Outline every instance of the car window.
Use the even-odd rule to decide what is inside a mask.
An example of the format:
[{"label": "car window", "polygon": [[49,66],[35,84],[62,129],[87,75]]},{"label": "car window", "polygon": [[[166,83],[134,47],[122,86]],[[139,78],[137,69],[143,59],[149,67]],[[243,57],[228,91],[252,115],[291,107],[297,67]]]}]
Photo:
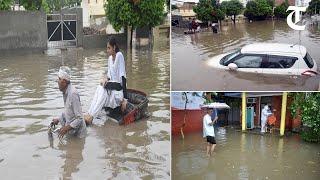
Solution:
[{"label": "car window", "polygon": [[239,48],[238,50],[230,54],[229,54],[222,59],[222,64],[227,65],[231,62],[229,61],[231,61],[236,57],[241,54],[241,50]]},{"label": "car window", "polygon": [[314,64],[313,60],[309,54],[310,53],[306,53],[305,57],[303,58],[309,68],[311,68],[315,65]]},{"label": "car window", "polygon": [[269,57],[268,55],[268,60],[264,62],[264,61],[262,62],[261,67],[264,68],[291,68],[294,64],[298,58],[294,57],[281,56],[271,55]]},{"label": "car window", "polygon": [[257,55],[245,55],[237,59],[232,63],[235,63],[238,67],[239,68],[259,68],[261,67],[262,57],[263,56]]}]

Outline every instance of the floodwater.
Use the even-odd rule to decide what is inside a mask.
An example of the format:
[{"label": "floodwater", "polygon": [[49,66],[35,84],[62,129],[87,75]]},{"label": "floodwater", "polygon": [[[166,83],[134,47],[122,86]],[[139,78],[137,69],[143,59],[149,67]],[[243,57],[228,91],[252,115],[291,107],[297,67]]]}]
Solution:
[{"label": "floodwater", "polygon": [[310,54],[317,63],[319,69],[320,61],[320,26],[312,25],[307,21],[307,30],[302,31],[300,35],[298,31],[294,31],[287,25],[285,21],[270,21],[251,22],[244,22],[236,23],[236,25],[230,24],[221,26],[221,32],[217,34],[213,34],[211,30],[205,30],[202,32],[190,35],[186,35],[182,32],[186,29],[177,28],[173,28],[172,33],[172,90],[221,90],[236,91],[247,90],[251,91],[258,90],[271,90],[276,91],[287,90],[318,90],[319,86],[320,76],[310,78],[293,76],[288,76],[258,75],[257,74],[238,72],[231,72],[223,70],[214,69],[208,66],[208,61],[211,57],[238,49],[248,44],[260,42],[285,43],[295,44],[299,43],[299,36],[301,41],[301,44],[305,46]]},{"label": "floodwater", "polygon": [[216,130],[216,136],[217,144],[212,157],[208,158],[205,151],[206,143],[202,137],[202,133],[197,133],[186,135],[184,142],[179,135],[172,138],[172,179],[206,179],[210,180],[249,179],[255,179],[259,180],[266,179],[276,180],[287,179],[302,179],[315,180],[320,179],[320,144],[313,144],[302,141],[299,136],[295,134],[282,138],[275,135],[264,135],[243,133],[234,129],[221,127]]},{"label": "floodwater", "polygon": [[0,57],[0,169],[1,179],[28,179],[32,180],[53,179],[119,179],[123,178],[140,179],[170,179],[170,146],[169,91],[169,40],[164,40],[151,46],[142,47],[136,46],[130,51],[123,51],[126,62],[128,88],[137,89],[143,91],[148,95],[149,103],[149,117],[126,126],[120,126],[111,121],[107,121],[104,126],[87,126],[88,134],[85,139],[68,139],[65,145],[60,143],[58,139],[54,137],[53,141],[48,140],[47,128],[53,117],[57,116],[62,112],[63,104],[63,98],[56,81],[58,68],[63,64],[71,67],[72,75],[72,82],[80,94],[83,113],[87,110],[101,76],[105,70],[107,62],[105,49],[80,50],[82,49],[64,50],[60,53],[52,51],[48,54],[4,55]]}]

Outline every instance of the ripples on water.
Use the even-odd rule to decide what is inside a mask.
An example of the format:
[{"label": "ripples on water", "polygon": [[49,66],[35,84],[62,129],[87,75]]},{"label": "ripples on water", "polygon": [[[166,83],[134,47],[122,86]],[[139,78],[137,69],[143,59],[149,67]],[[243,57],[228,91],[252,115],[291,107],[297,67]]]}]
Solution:
[{"label": "ripples on water", "polygon": [[120,126],[108,121],[103,127],[88,127],[88,135],[85,140],[71,139],[65,146],[59,145],[58,140],[48,141],[47,127],[53,116],[57,116],[62,110],[63,105],[62,94],[58,91],[57,78],[57,71],[62,64],[71,67],[72,75],[72,82],[77,88],[80,94],[83,113],[87,110],[102,73],[106,68],[107,61],[105,49],[83,50],[69,50],[60,52],[52,52],[48,55],[42,54],[14,55],[0,56],[0,150],[0,159],[4,159],[0,163],[0,173],[4,179],[17,179],[22,173],[25,179],[57,179],[61,178],[90,179],[103,179],[115,177],[120,178],[130,177],[139,178],[170,178],[170,138],[169,133],[170,129],[169,110],[169,70],[169,41],[163,41],[152,46],[146,47],[137,47],[130,51],[124,51],[128,80],[128,87],[144,91],[150,100],[148,110],[151,116],[145,119],[127,126]]},{"label": "ripples on water", "polygon": [[183,141],[180,136],[172,136],[172,179],[179,179],[244,179],[319,179],[320,173],[318,166],[320,162],[320,148],[319,144],[307,143],[300,140],[299,136],[293,135],[289,137],[279,138],[278,136],[270,135],[262,136],[258,134],[253,134],[241,133],[239,129],[225,128],[216,128],[216,138],[217,144],[212,158],[206,158],[206,142],[202,137],[202,133],[187,134]]},{"label": "ripples on water", "polygon": [[208,59],[214,56],[241,48],[245,45],[258,42],[283,43],[297,44],[301,39],[301,44],[305,46],[310,54],[317,63],[320,69],[320,53],[319,49],[320,43],[320,27],[308,23],[306,31],[301,32],[300,37],[298,31],[295,31],[288,27],[285,21],[262,21],[250,23],[245,22],[234,25],[225,25],[221,27],[221,31],[217,34],[213,34],[211,30],[207,30],[193,35],[187,35],[183,34],[183,29],[173,28],[172,37],[172,90],[239,90],[274,90],[319,90],[319,77],[312,78],[296,77],[282,77],[270,75],[258,75],[247,73],[230,73],[227,71],[210,68],[206,63]]}]

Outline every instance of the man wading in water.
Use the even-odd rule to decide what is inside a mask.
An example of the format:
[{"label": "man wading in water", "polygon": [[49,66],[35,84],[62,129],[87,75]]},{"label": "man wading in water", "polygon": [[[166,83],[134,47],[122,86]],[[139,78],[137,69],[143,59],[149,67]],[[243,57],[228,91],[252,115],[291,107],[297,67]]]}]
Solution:
[{"label": "man wading in water", "polygon": [[203,137],[206,138],[207,142],[207,155],[209,158],[212,154],[215,148],[216,144],[214,128],[213,124],[217,121],[218,117],[216,115],[213,121],[210,115],[213,113],[213,109],[207,108],[205,108],[206,114],[203,118]]},{"label": "man wading in water", "polygon": [[60,122],[62,126],[62,127],[59,131],[59,135],[58,135],[60,139],[64,137],[65,134],[76,136],[81,138],[85,136],[86,132],[86,125],[84,120],[83,117],[80,100],[80,97],[76,89],[72,85],[70,81],[71,76],[70,69],[65,66],[61,66],[58,75],[58,81],[59,89],[63,94],[64,107],[64,111],[61,115],[61,116],[57,118],[53,118],[51,125],[56,125]]}]

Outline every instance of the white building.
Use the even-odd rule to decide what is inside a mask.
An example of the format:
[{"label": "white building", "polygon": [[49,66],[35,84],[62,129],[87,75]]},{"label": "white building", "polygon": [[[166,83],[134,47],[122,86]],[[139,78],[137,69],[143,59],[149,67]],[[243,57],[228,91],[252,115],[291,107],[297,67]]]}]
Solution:
[{"label": "white building", "polygon": [[81,6],[83,10],[83,26],[85,27],[89,27],[90,25],[90,20],[93,19],[99,18],[105,16],[104,4],[104,0],[82,0],[81,5]]},{"label": "white building", "polygon": [[193,10],[193,7],[197,5],[199,2],[199,0],[172,0],[171,2],[172,4],[177,6],[178,9],[176,10],[174,10],[173,14],[176,15],[182,16],[185,19],[192,18],[196,16],[196,14]]},{"label": "white building", "polygon": [[123,33],[123,30],[119,31],[121,32],[116,32],[110,23],[109,24],[105,13],[104,4],[105,0],[82,0],[81,5],[81,6],[83,10],[83,27],[93,27],[101,31],[105,31],[107,33],[105,34],[110,34]]}]

